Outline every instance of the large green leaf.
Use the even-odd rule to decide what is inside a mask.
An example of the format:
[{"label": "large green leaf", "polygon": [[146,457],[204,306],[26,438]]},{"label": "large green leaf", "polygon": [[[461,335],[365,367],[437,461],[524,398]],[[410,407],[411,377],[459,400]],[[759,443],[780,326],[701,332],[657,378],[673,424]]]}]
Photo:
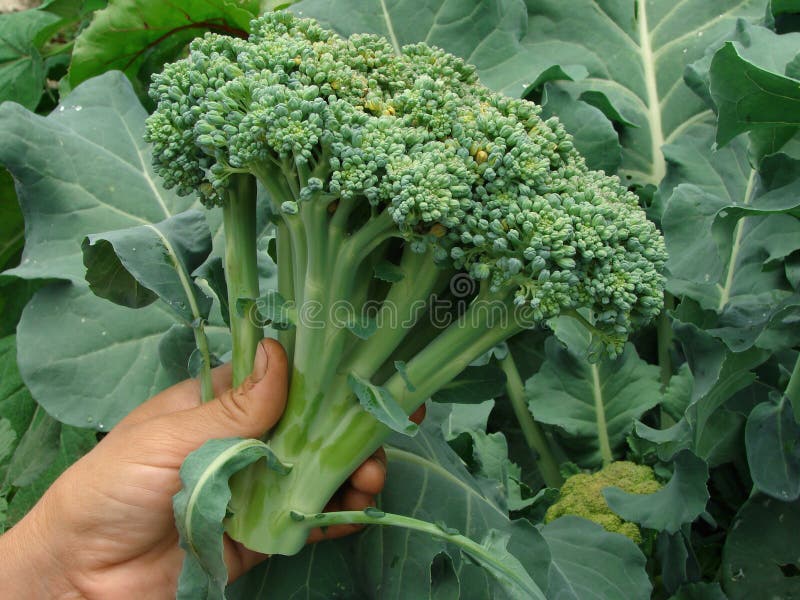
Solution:
[{"label": "large green leaf", "polygon": [[[752,130],[796,128],[800,126],[800,80],[759,67],[741,56],[733,43],[727,42],[714,56],[710,69],[711,84],[710,91],[718,110],[717,144],[723,145],[741,133]],[[787,38],[792,38],[796,49],[800,43],[800,34],[786,34],[785,41],[791,43]]]},{"label": "large green leaf", "polygon": [[708,468],[705,462],[685,449],[674,458],[675,470],[669,482],[660,490],[652,494],[631,494],[615,487],[607,488],[602,492],[609,507],[626,521],[632,521],[644,527],[673,534],[679,531],[683,524],[692,522],[704,511],[709,498],[706,482],[708,478]]},{"label": "large green leaf", "polygon": [[268,600],[273,597],[288,600],[349,600],[360,597],[357,590],[357,581],[353,572],[353,547],[358,538],[348,538],[308,545],[301,553],[291,557],[276,555],[238,579],[227,591],[228,600]]},{"label": "large green leaf", "polygon": [[783,501],[796,500],[800,497],[800,426],[795,420],[791,404],[785,396],[777,403],[761,403],[754,408],[748,418],[745,433],[745,441],[750,472],[755,487],[766,494]]},{"label": "large green leaf", "polygon": [[[393,447],[386,448],[389,461],[387,485],[381,496],[381,508],[387,511],[443,524],[474,540],[481,540],[493,529],[511,535],[511,550],[524,562],[526,569],[540,588],[545,589],[547,581],[548,550],[541,537],[534,531],[521,531],[514,527],[498,501],[487,495],[487,490],[476,482],[450,448],[429,428],[434,425],[425,423],[420,433],[412,439],[395,435]],[[381,527],[369,530],[360,536],[357,547],[358,573],[367,597],[384,599],[427,598],[431,588],[431,563],[438,554],[445,551],[453,562],[455,572],[461,581],[461,597],[465,600],[504,596],[492,577],[480,571],[474,574],[455,548],[428,536],[402,529]],[[526,553],[524,557],[518,554],[517,543],[520,538]]]},{"label": "large green leaf", "polygon": [[38,408],[28,426],[11,460],[2,486],[11,492],[6,525],[11,526],[25,515],[61,473],[82,456],[94,447],[96,440],[94,431],[61,424]]},{"label": "large green leaf", "polygon": [[83,243],[84,264],[87,268],[86,278],[94,294],[125,306],[138,308],[160,298],[181,318],[188,323],[207,318],[211,305],[211,298],[199,290],[191,281],[191,274],[205,262],[211,250],[212,242],[205,215],[198,210],[190,210],[157,223],[87,236]]},{"label": "large green leaf", "polygon": [[724,590],[730,600],[750,600],[763,597],[789,599],[797,597],[798,581],[797,573],[800,568],[796,536],[796,532],[800,529],[800,501],[781,502],[758,493],[748,500],[737,514],[730,528],[723,551],[720,579]]},{"label": "large green leaf", "polygon": [[667,204],[661,221],[670,258],[668,287],[674,294],[691,296],[702,308],[717,314],[714,321],[703,325],[735,350],[744,350],[754,345],[770,348],[788,347],[796,343],[797,334],[792,324],[800,308],[800,298],[790,286],[783,269],[774,267],[800,247],[800,222],[794,216],[800,205],[800,162],[781,154],[762,160],[760,173],[749,166],[745,140],[736,140],[711,155],[707,150],[713,142],[714,129],[707,121],[689,128],[672,144],[664,148],[670,167],[660,193]]},{"label": "large green leaf", "polygon": [[37,293],[24,310],[18,331],[18,355],[20,371],[32,394],[52,416],[68,424],[106,430],[114,425],[137,405],[174,382],[160,365],[158,353],[158,341],[176,320],[162,303],[135,311],[116,306],[93,295],[88,288],[59,283],[48,285]]},{"label": "large green leaf", "polygon": [[0,147],[0,160],[16,178],[19,199],[26,222],[26,242],[21,265],[9,272],[23,278],[58,278],[83,283],[84,273],[80,244],[87,234],[159,222],[192,206],[195,201],[192,197],[179,198],[174,192],[164,190],[152,171],[150,150],[143,140],[145,112],[122,73],[112,72],[101,76],[75,89],[69,97],[47,117],[38,116],[13,103],[4,104],[0,109],[0,133],[4,142]]},{"label": "large green leaf", "polygon": [[373,33],[388,38],[396,48],[422,41],[443,48],[475,65],[483,83],[508,95],[519,97],[535,85],[551,79],[568,79],[585,75],[585,69],[577,68],[562,56],[542,52],[536,42],[539,32],[529,30],[525,3],[521,0],[425,0],[422,4],[405,0],[304,0],[289,7],[296,14],[315,18],[345,37],[355,33]]},{"label": "large green leaf", "polygon": [[20,12],[0,15],[0,103],[7,101],[17,102],[31,110],[35,109],[44,91],[46,73],[44,59],[40,52],[42,45],[53,32],[60,20],[56,15],[40,10],[28,10]]},{"label": "large green leaf", "polygon": [[17,440],[21,439],[33,415],[35,408],[35,403],[31,397],[20,376],[16,361],[17,348],[15,336],[8,336],[0,339],[0,415],[9,420]]},{"label": "large green leaf", "polygon": [[706,46],[729,29],[737,16],[757,17],[763,15],[763,3],[753,0],[686,0],[676,3],[635,0],[581,0],[577,2],[563,2],[559,0],[530,0],[529,4],[529,36],[537,41],[539,51],[557,59],[559,63],[580,63],[588,69],[589,77],[572,83],[560,84],[574,95],[592,92],[591,104],[601,92],[624,119],[633,125],[624,127],[620,135],[623,151],[622,172],[635,182],[657,184],[664,175],[666,166],[660,151],[661,146],[674,140],[687,125],[705,116],[707,108],[701,100],[693,95],[682,79],[684,67],[701,56]]},{"label": "large green leaf", "polygon": [[[730,34],[710,46],[703,58],[688,66],[685,75],[687,84],[711,105],[716,107],[719,117],[719,128],[716,139],[722,145],[744,130],[750,130],[751,153],[757,160],[782,148],[790,152],[793,145],[797,145],[797,126],[791,125],[792,116],[787,114],[771,125],[765,124],[765,117],[786,101],[761,104],[762,109],[751,113],[748,117],[752,122],[752,126],[737,117],[737,112],[743,111],[749,102],[761,103],[769,91],[770,75],[793,77],[797,79],[799,75],[792,75],[790,66],[797,53],[799,35],[795,34],[777,35],[772,29],[740,20]],[[756,78],[766,78],[767,89],[755,85],[751,76],[745,77],[745,71],[754,71]],[[750,86],[754,86],[746,96],[740,95]]]},{"label": "large green leaf", "polygon": [[633,427],[633,422],[646,411],[658,404],[661,399],[658,367],[649,365],[639,358],[632,344],[627,344],[621,357],[615,360],[604,360],[597,364],[578,358],[551,338],[546,345],[547,359],[538,373],[526,382],[526,392],[530,409],[536,420],[556,427],[566,433],[568,444],[576,449],[573,458],[586,466],[595,466],[612,459]]},{"label": "large green leaf", "polygon": [[498,366],[491,364],[477,366],[469,366],[452,381],[440,388],[432,397],[435,402],[467,403],[480,403],[504,394],[506,378],[504,373]]},{"label": "large green leaf", "polygon": [[[39,291],[23,313],[18,336],[20,367],[24,380],[36,398],[52,416],[72,425],[105,429],[113,425],[137,405],[176,380],[160,367],[157,342],[176,320],[161,302],[136,313],[93,297],[86,287],[80,245],[86,234],[158,223],[191,207],[195,201],[164,190],[152,172],[149,150],[142,139],[146,114],[123,74],[110,72],[76,88],[65,103],[47,117],[36,116],[11,103],[0,108],[0,127],[5,143],[0,148],[0,160],[13,172],[26,221],[26,243],[22,264],[9,272],[22,278],[66,279],[74,284],[51,285]],[[213,232],[218,230],[219,216],[208,212]]]},{"label": "large green leaf", "polygon": [[602,526],[579,517],[565,516],[553,521],[541,529],[552,555],[547,592],[547,597],[562,600],[649,600],[652,586],[645,570],[645,557],[636,545],[625,536],[605,531]]},{"label": "large green leaf", "polygon": [[259,13],[259,0],[183,0],[179,2],[165,2],[154,0],[117,0],[95,14],[91,24],[77,37],[69,72],[69,82],[72,86],[112,69],[124,71],[132,80],[147,79],[151,70],[160,70],[162,64],[178,57],[188,42],[208,31],[241,36],[246,34],[250,20]]},{"label": "large green leaf", "polygon": [[767,352],[753,348],[744,352],[734,353],[722,343],[693,323],[680,321],[676,321],[674,325],[677,339],[681,344],[694,377],[691,402],[686,411],[686,419],[691,429],[694,448],[699,455],[697,448],[703,446],[703,441],[713,415],[736,393],[744,389],[756,379],[753,370],[765,361],[769,356]]}]

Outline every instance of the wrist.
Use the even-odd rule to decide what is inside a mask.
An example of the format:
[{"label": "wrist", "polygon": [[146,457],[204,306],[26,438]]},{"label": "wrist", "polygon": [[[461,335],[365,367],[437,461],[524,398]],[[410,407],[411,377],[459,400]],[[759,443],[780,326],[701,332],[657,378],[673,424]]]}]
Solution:
[{"label": "wrist", "polygon": [[0,537],[0,554],[3,558],[0,562],[0,598],[24,598],[32,600],[44,599],[71,600],[79,600],[84,597],[71,583],[63,563],[57,556],[53,547],[53,540],[57,534],[47,535],[48,529],[44,513],[45,509],[41,501],[21,521]]}]

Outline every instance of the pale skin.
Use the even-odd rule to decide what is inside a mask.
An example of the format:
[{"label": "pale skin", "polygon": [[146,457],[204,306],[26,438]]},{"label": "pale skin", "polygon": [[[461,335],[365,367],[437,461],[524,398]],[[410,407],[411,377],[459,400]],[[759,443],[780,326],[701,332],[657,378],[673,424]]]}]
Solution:
[{"label": "pale skin", "polygon": [[[258,349],[252,374],[237,390],[231,390],[231,365],[220,366],[213,373],[216,400],[200,405],[198,381],[186,380],[156,395],[129,414],[90,452],[58,478],[30,513],[0,539],[0,598],[41,599],[107,599],[111,590],[115,599],[151,600],[174,598],[183,557],[173,520],[172,497],[180,489],[179,468],[186,456],[209,439],[232,437],[259,437],[277,423],[285,406],[288,385],[286,355],[275,340],[263,340]],[[356,470],[331,501],[327,510],[361,510],[374,504],[375,495],[383,489],[386,473],[386,456],[380,449]],[[225,558],[231,582],[267,557],[244,547],[225,536]],[[357,526],[338,526],[311,532],[309,543],[357,532]],[[425,413],[418,411],[412,418],[419,421]]]}]

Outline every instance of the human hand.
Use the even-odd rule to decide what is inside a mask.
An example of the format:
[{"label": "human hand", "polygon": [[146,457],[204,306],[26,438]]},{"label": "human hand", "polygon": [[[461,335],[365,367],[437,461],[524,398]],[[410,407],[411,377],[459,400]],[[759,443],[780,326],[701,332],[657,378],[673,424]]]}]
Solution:
[{"label": "human hand", "polygon": [[[92,451],[68,469],[21,522],[0,539],[0,547],[11,560],[5,560],[0,577],[0,597],[151,599],[174,597],[183,557],[173,519],[172,498],[180,489],[179,469],[186,456],[209,439],[231,437],[258,437],[276,424],[284,409],[287,395],[287,359],[278,342],[265,339],[258,348],[252,375],[236,390],[231,390],[232,369],[227,364],[213,371],[214,389],[217,399],[200,406],[199,382],[190,379],[165,390],[131,412]],[[330,503],[329,510],[361,510],[374,503],[374,495],[382,490],[386,473],[385,456],[381,449],[361,465]],[[266,558],[225,537],[225,559],[231,581]],[[342,526],[313,531],[308,541],[337,537],[356,531],[357,526]],[[25,586],[16,595],[8,588],[15,580]],[[30,579],[19,573],[31,569]]]}]

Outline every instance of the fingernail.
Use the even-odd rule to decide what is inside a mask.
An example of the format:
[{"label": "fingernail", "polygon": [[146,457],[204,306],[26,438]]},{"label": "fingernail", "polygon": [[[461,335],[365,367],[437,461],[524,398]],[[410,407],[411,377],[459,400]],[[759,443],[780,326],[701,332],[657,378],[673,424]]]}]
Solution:
[{"label": "fingernail", "polygon": [[252,374],[252,380],[256,382],[260,381],[265,375],[267,371],[269,361],[267,352],[262,343],[258,343]]}]

